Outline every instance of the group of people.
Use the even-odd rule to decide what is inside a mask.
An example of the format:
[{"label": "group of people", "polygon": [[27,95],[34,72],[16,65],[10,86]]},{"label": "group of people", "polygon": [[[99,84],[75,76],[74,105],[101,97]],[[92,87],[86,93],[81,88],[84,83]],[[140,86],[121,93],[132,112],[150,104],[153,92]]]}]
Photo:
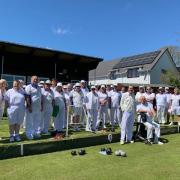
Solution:
[{"label": "group of people", "polygon": [[[7,91],[7,82],[3,79],[0,80],[0,116],[2,119],[5,107],[7,108],[7,112],[9,124],[10,142],[21,141],[21,139],[19,135],[20,127],[25,128],[25,132],[27,139],[41,138],[41,134],[47,134],[52,123],[55,131],[62,132],[70,122],[74,131],[79,131],[79,126],[82,125],[86,131],[95,132],[100,129],[106,129],[106,124],[109,123],[113,132],[115,125],[119,126],[121,130],[120,144],[133,143],[132,138],[133,126],[136,114],[137,113],[138,121],[143,123],[147,129],[147,139],[157,144],[163,144],[159,141],[160,133],[160,124],[165,124],[165,117],[167,117],[167,122],[168,124],[171,114],[173,119],[175,115],[180,116],[180,96],[177,88],[173,89],[175,93],[171,94],[168,87],[165,88],[159,87],[157,95],[150,86],[145,87],[141,86],[139,87],[139,91],[135,94],[133,86],[129,86],[127,90],[123,86],[120,91],[118,88],[118,84],[110,85],[98,85],[92,86],[88,89],[85,81],[83,80],[73,86],[71,83],[63,85],[63,84],[55,79],[45,81],[45,82],[39,81],[37,76],[32,76],[30,85],[24,85],[22,80],[17,80],[13,82],[13,87]],[[153,140],[153,131],[155,128],[155,136]],[[173,121],[169,123],[172,125]]]}]

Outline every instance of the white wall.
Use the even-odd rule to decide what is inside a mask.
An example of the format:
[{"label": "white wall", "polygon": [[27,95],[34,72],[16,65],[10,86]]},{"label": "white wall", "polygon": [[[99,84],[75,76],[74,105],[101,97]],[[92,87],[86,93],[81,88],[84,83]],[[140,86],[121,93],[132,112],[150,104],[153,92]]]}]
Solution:
[{"label": "white wall", "polygon": [[161,80],[160,79],[162,71],[162,69],[174,71],[172,72],[177,73],[177,70],[172,61],[169,55],[168,54],[167,50],[161,57],[157,63],[156,64],[151,71],[151,84],[162,84]]},{"label": "white wall", "polygon": [[142,72],[144,73],[140,73],[140,76],[135,78],[129,78],[128,79],[127,74],[125,74],[122,76],[116,79],[117,84],[118,83],[120,83],[124,84],[122,83],[135,84],[149,84],[150,82],[150,77],[148,72]]}]

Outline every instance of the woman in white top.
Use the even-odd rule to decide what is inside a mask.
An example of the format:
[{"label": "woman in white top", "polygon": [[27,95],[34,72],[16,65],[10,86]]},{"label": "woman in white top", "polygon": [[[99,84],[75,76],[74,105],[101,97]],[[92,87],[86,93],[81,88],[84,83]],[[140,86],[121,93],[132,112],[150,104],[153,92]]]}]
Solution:
[{"label": "woman in white top", "polygon": [[2,79],[0,81],[0,121],[2,119],[4,111],[5,103],[5,97],[4,99],[5,96],[7,84],[6,80]]},{"label": "woman in white top", "polygon": [[[171,99],[171,108],[170,108],[172,116],[172,122],[169,124],[172,125],[174,120],[174,115],[179,116],[180,118],[180,96],[178,88],[175,88],[174,90],[174,94],[172,94]],[[180,122],[179,123],[180,125]]]},{"label": "woman in white top", "polygon": [[5,98],[7,109],[8,118],[9,122],[10,142],[19,141],[21,140],[19,134],[20,126],[22,123],[24,118],[25,112],[25,91],[20,88],[20,82],[18,81],[14,81],[13,84],[13,88],[8,90],[6,94]]},{"label": "woman in white top", "polygon": [[165,94],[164,93],[164,89],[161,87],[159,87],[159,92],[160,93],[156,94],[156,98],[157,114],[157,118],[159,123],[165,124],[165,112],[167,105],[167,98]]},{"label": "woman in white top", "polygon": [[54,92],[52,91],[50,87],[51,87],[51,81],[49,80],[47,80],[44,85],[44,89],[43,87],[41,92],[42,94],[42,99],[43,107],[41,123],[41,132],[45,134],[49,133],[48,132],[48,131],[50,124],[51,117],[53,109],[54,101]]},{"label": "woman in white top", "polygon": [[66,106],[64,93],[62,89],[62,83],[57,83],[56,92],[55,90],[54,96],[55,102],[55,106],[57,106],[59,110],[58,111],[57,115],[54,119],[54,126],[55,130],[59,132],[59,131],[63,131],[63,128],[65,120],[65,112]]}]

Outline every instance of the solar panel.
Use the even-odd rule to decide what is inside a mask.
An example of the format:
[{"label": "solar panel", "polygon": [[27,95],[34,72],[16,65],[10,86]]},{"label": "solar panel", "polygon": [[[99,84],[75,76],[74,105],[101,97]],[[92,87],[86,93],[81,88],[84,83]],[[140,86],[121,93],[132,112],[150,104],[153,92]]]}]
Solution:
[{"label": "solar panel", "polygon": [[156,51],[154,52],[146,53],[138,55],[127,57],[122,58],[113,68],[113,69],[118,68],[116,69],[120,68],[132,66],[136,66],[141,65],[148,64],[152,63],[157,56],[161,51]]}]

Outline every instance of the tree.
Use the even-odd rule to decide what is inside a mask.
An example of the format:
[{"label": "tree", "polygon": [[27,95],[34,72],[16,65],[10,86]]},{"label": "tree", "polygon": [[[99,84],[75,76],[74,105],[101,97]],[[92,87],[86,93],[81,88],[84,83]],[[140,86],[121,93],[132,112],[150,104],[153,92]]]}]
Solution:
[{"label": "tree", "polygon": [[166,84],[171,85],[171,86],[180,88],[180,73],[177,74],[172,71],[169,70],[164,72],[161,74],[161,81]]}]

